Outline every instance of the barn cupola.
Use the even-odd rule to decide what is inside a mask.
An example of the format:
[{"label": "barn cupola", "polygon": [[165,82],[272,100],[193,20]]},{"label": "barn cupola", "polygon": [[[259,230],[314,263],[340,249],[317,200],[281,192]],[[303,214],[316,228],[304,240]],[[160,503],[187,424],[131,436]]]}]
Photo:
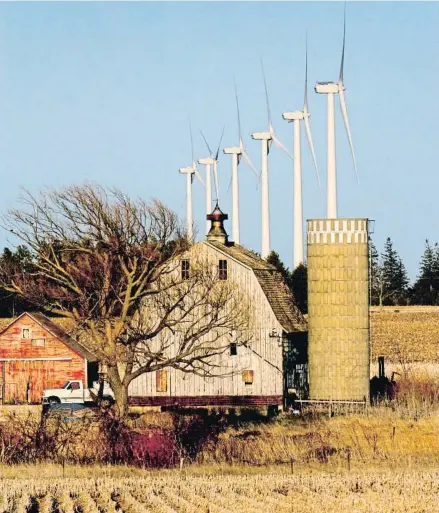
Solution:
[{"label": "barn cupola", "polygon": [[228,215],[222,212],[217,202],[215,208],[212,213],[206,216],[207,220],[211,221],[211,227],[207,236],[207,241],[215,241],[227,245],[228,243],[228,236],[224,228],[224,221],[228,219]]}]

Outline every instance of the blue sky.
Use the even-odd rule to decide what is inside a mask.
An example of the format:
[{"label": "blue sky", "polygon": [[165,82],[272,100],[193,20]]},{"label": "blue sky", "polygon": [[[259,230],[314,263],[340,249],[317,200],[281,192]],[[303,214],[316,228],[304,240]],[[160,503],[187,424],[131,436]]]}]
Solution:
[{"label": "blue sky", "polygon": [[[325,183],[326,150],[325,146],[326,100],[312,91],[316,81],[336,80],[339,72],[343,18],[343,2],[281,3],[0,3],[0,171],[3,177],[0,192],[1,212],[15,206],[22,186],[35,192],[44,186],[55,187],[88,181],[118,187],[130,194],[160,199],[185,216],[185,180],[177,168],[191,164],[191,154],[187,118],[192,118],[196,157],[208,156],[198,131],[200,127],[214,147],[225,124],[224,146],[237,144],[237,128],[232,76],[236,76],[245,144],[256,168],[260,168],[260,143],[250,140],[249,133],[267,129],[264,92],[259,60],[264,61],[274,126],[280,140],[292,148],[292,127],[281,118],[282,111],[300,109],[303,103],[305,35],[308,31],[309,61],[309,106],[318,162]],[[348,2],[345,71],[346,95],[361,184],[356,183],[342,120],[337,107],[337,155],[340,217],[367,217],[375,220],[374,240],[380,249],[386,237],[391,236],[413,279],[427,238],[439,242],[439,105],[438,96],[439,3]],[[292,259],[292,164],[285,155],[273,148],[269,158],[272,246],[290,266]],[[240,166],[242,244],[260,250],[260,190],[251,169]],[[325,215],[325,197],[320,195],[307,146],[302,140],[304,213],[306,219]],[[222,209],[231,214],[231,198],[227,190],[231,169],[230,157],[221,154],[219,166]],[[194,217],[202,233],[204,222],[204,189],[194,182]],[[14,242],[0,231],[0,245]]]}]

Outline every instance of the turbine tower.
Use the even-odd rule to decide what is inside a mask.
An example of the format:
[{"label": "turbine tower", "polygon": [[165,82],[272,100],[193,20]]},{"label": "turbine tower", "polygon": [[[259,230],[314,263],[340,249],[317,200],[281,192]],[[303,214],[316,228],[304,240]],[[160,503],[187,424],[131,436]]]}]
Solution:
[{"label": "turbine tower", "polygon": [[238,169],[241,158],[243,158],[247,164],[255,173],[258,178],[260,177],[252,164],[247,154],[243,144],[241,133],[241,129],[239,108],[238,97],[235,82],[235,95],[237,111],[239,143],[240,146],[224,148],[223,150],[224,154],[232,154],[232,175],[231,179],[232,189],[232,238],[235,244],[240,244],[240,232],[239,209],[239,192]]},{"label": "turbine tower", "polygon": [[303,231],[302,185],[301,152],[301,135],[300,122],[304,121],[306,135],[317,176],[318,183],[321,191],[320,178],[314,148],[309,120],[310,116],[308,108],[307,91],[307,71],[308,67],[307,50],[306,46],[305,65],[305,86],[303,110],[283,113],[283,119],[293,123],[293,154],[294,158],[293,167],[293,269],[296,269],[304,260]]},{"label": "turbine tower", "polygon": [[190,241],[193,241],[194,236],[193,229],[193,218],[192,195],[192,186],[194,175],[196,175],[199,181],[204,185],[204,183],[198,171],[194,157],[193,141],[191,125],[189,124],[191,142],[192,162],[192,166],[188,167],[180,168],[179,172],[186,175],[186,214],[187,232],[187,236]]},{"label": "turbine tower", "polygon": [[358,181],[358,176],[356,162],[347,112],[344,90],[345,90],[343,77],[344,65],[346,25],[346,6],[345,4],[342,53],[340,71],[338,83],[332,82],[318,82],[315,87],[315,92],[321,94],[327,94],[327,218],[337,218],[337,187],[336,164],[335,124],[335,112],[334,95],[339,94],[340,107],[346,131],[351,152],[356,176]]},{"label": "turbine tower", "polygon": [[267,110],[268,120],[268,131],[262,132],[256,132],[251,134],[252,139],[261,141],[261,186],[262,220],[262,229],[261,252],[262,258],[267,258],[270,252],[270,243],[269,198],[268,165],[268,158],[271,142],[272,141],[292,159],[292,157],[284,145],[280,142],[275,133],[272,125],[266,81],[263,66],[261,60],[261,65],[264,83]]},{"label": "turbine tower", "polygon": [[[219,202],[218,166],[218,159],[219,151],[223,136],[224,132],[224,128],[223,128],[218,147],[216,154],[213,154],[207,141],[202,131],[200,132],[206,145],[210,155],[209,157],[199,159],[198,163],[205,166],[206,174],[206,180],[205,184],[206,192],[206,215],[210,215],[212,211],[213,207],[212,202],[212,190],[211,173],[213,168],[216,196],[216,202]],[[206,236],[209,232],[210,228],[210,222],[206,220]]]}]

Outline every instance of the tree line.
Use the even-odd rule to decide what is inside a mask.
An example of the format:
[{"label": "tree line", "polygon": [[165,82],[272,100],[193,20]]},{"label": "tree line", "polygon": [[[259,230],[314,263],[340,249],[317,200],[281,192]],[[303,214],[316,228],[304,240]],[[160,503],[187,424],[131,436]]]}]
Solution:
[{"label": "tree line", "polygon": [[[388,306],[417,305],[439,305],[439,243],[432,244],[426,239],[424,252],[421,258],[418,275],[415,281],[411,285],[405,266],[390,237],[385,240],[384,248],[380,254],[371,238],[369,242],[370,260],[370,300],[372,305]],[[296,301],[297,305],[303,313],[307,313],[307,266],[302,264],[292,271],[286,267],[276,252],[272,251],[267,260],[282,274]]]},{"label": "tree line", "polygon": [[[394,247],[392,240],[389,236],[385,242],[383,251],[379,253],[373,241],[369,240],[370,258],[370,290],[371,304],[384,306],[421,305],[439,305],[439,243],[432,244],[426,239],[424,252],[421,258],[417,279],[411,284],[404,264],[400,256]],[[292,271],[284,264],[277,252],[272,251],[267,259],[282,275],[286,284],[295,298],[296,304],[303,313],[307,313],[307,269],[306,264],[302,264]],[[17,294],[6,292],[0,289],[0,317],[9,317],[21,314],[25,311],[35,307]],[[0,257],[0,267],[15,266],[25,272],[30,266],[32,255],[25,246],[20,245],[13,251],[5,247]]]},{"label": "tree line", "polygon": [[410,283],[406,269],[400,256],[394,247],[392,240],[389,236],[385,241],[383,253],[378,252],[372,240],[370,240],[370,286],[371,304],[376,305],[439,305],[439,247],[438,243],[431,244],[427,239],[425,243],[424,253],[421,258],[417,277],[414,282]]}]

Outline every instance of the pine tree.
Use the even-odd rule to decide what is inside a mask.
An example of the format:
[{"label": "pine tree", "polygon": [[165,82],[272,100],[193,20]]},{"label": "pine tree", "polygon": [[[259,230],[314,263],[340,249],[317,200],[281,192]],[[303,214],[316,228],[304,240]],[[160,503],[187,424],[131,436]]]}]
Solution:
[{"label": "pine tree", "polygon": [[291,277],[292,287],[292,291],[298,307],[305,315],[308,311],[308,300],[307,266],[304,264],[299,264],[293,272]]},{"label": "pine tree", "polygon": [[420,272],[418,278],[411,291],[411,304],[433,305],[437,304],[439,292],[439,251],[437,243],[433,249],[428,240],[426,240],[425,249],[420,264]]},{"label": "pine tree", "polygon": [[267,262],[274,266],[281,274],[285,282],[292,294],[298,307],[303,313],[307,313],[307,266],[301,263],[292,273],[285,265],[280,258],[279,254],[275,251],[271,251],[267,258]]},{"label": "pine tree", "polygon": [[[23,273],[31,271],[32,263],[32,257],[28,249],[23,246],[18,246],[16,250],[13,252],[8,248],[4,248],[3,252],[0,256],[0,266],[1,272],[7,272],[17,268]],[[13,294],[0,290],[0,316],[7,317],[18,315],[32,307],[29,303]]]},{"label": "pine tree", "polygon": [[380,287],[380,274],[379,255],[377,250],[371,238],[369,236],[369,250],[370,280],[370,298],[371,304],[375,305],[379,305]]},{"label": "pine tree", "polygon": [[384,251],[381,256],[379,287],[379,305],[390,304],[404,304],[407,299],[408,278],[406,269],[400,257],[394,248],[390,236],[385,241]]},{"label": "pine tree", "polygon": [[280,258],[279,254],[273,250],[272,250],[266,259],[268,263],[272,265],[279,271],[288,287],[292,289],[291,277],[291,273],[285,265]]}]

